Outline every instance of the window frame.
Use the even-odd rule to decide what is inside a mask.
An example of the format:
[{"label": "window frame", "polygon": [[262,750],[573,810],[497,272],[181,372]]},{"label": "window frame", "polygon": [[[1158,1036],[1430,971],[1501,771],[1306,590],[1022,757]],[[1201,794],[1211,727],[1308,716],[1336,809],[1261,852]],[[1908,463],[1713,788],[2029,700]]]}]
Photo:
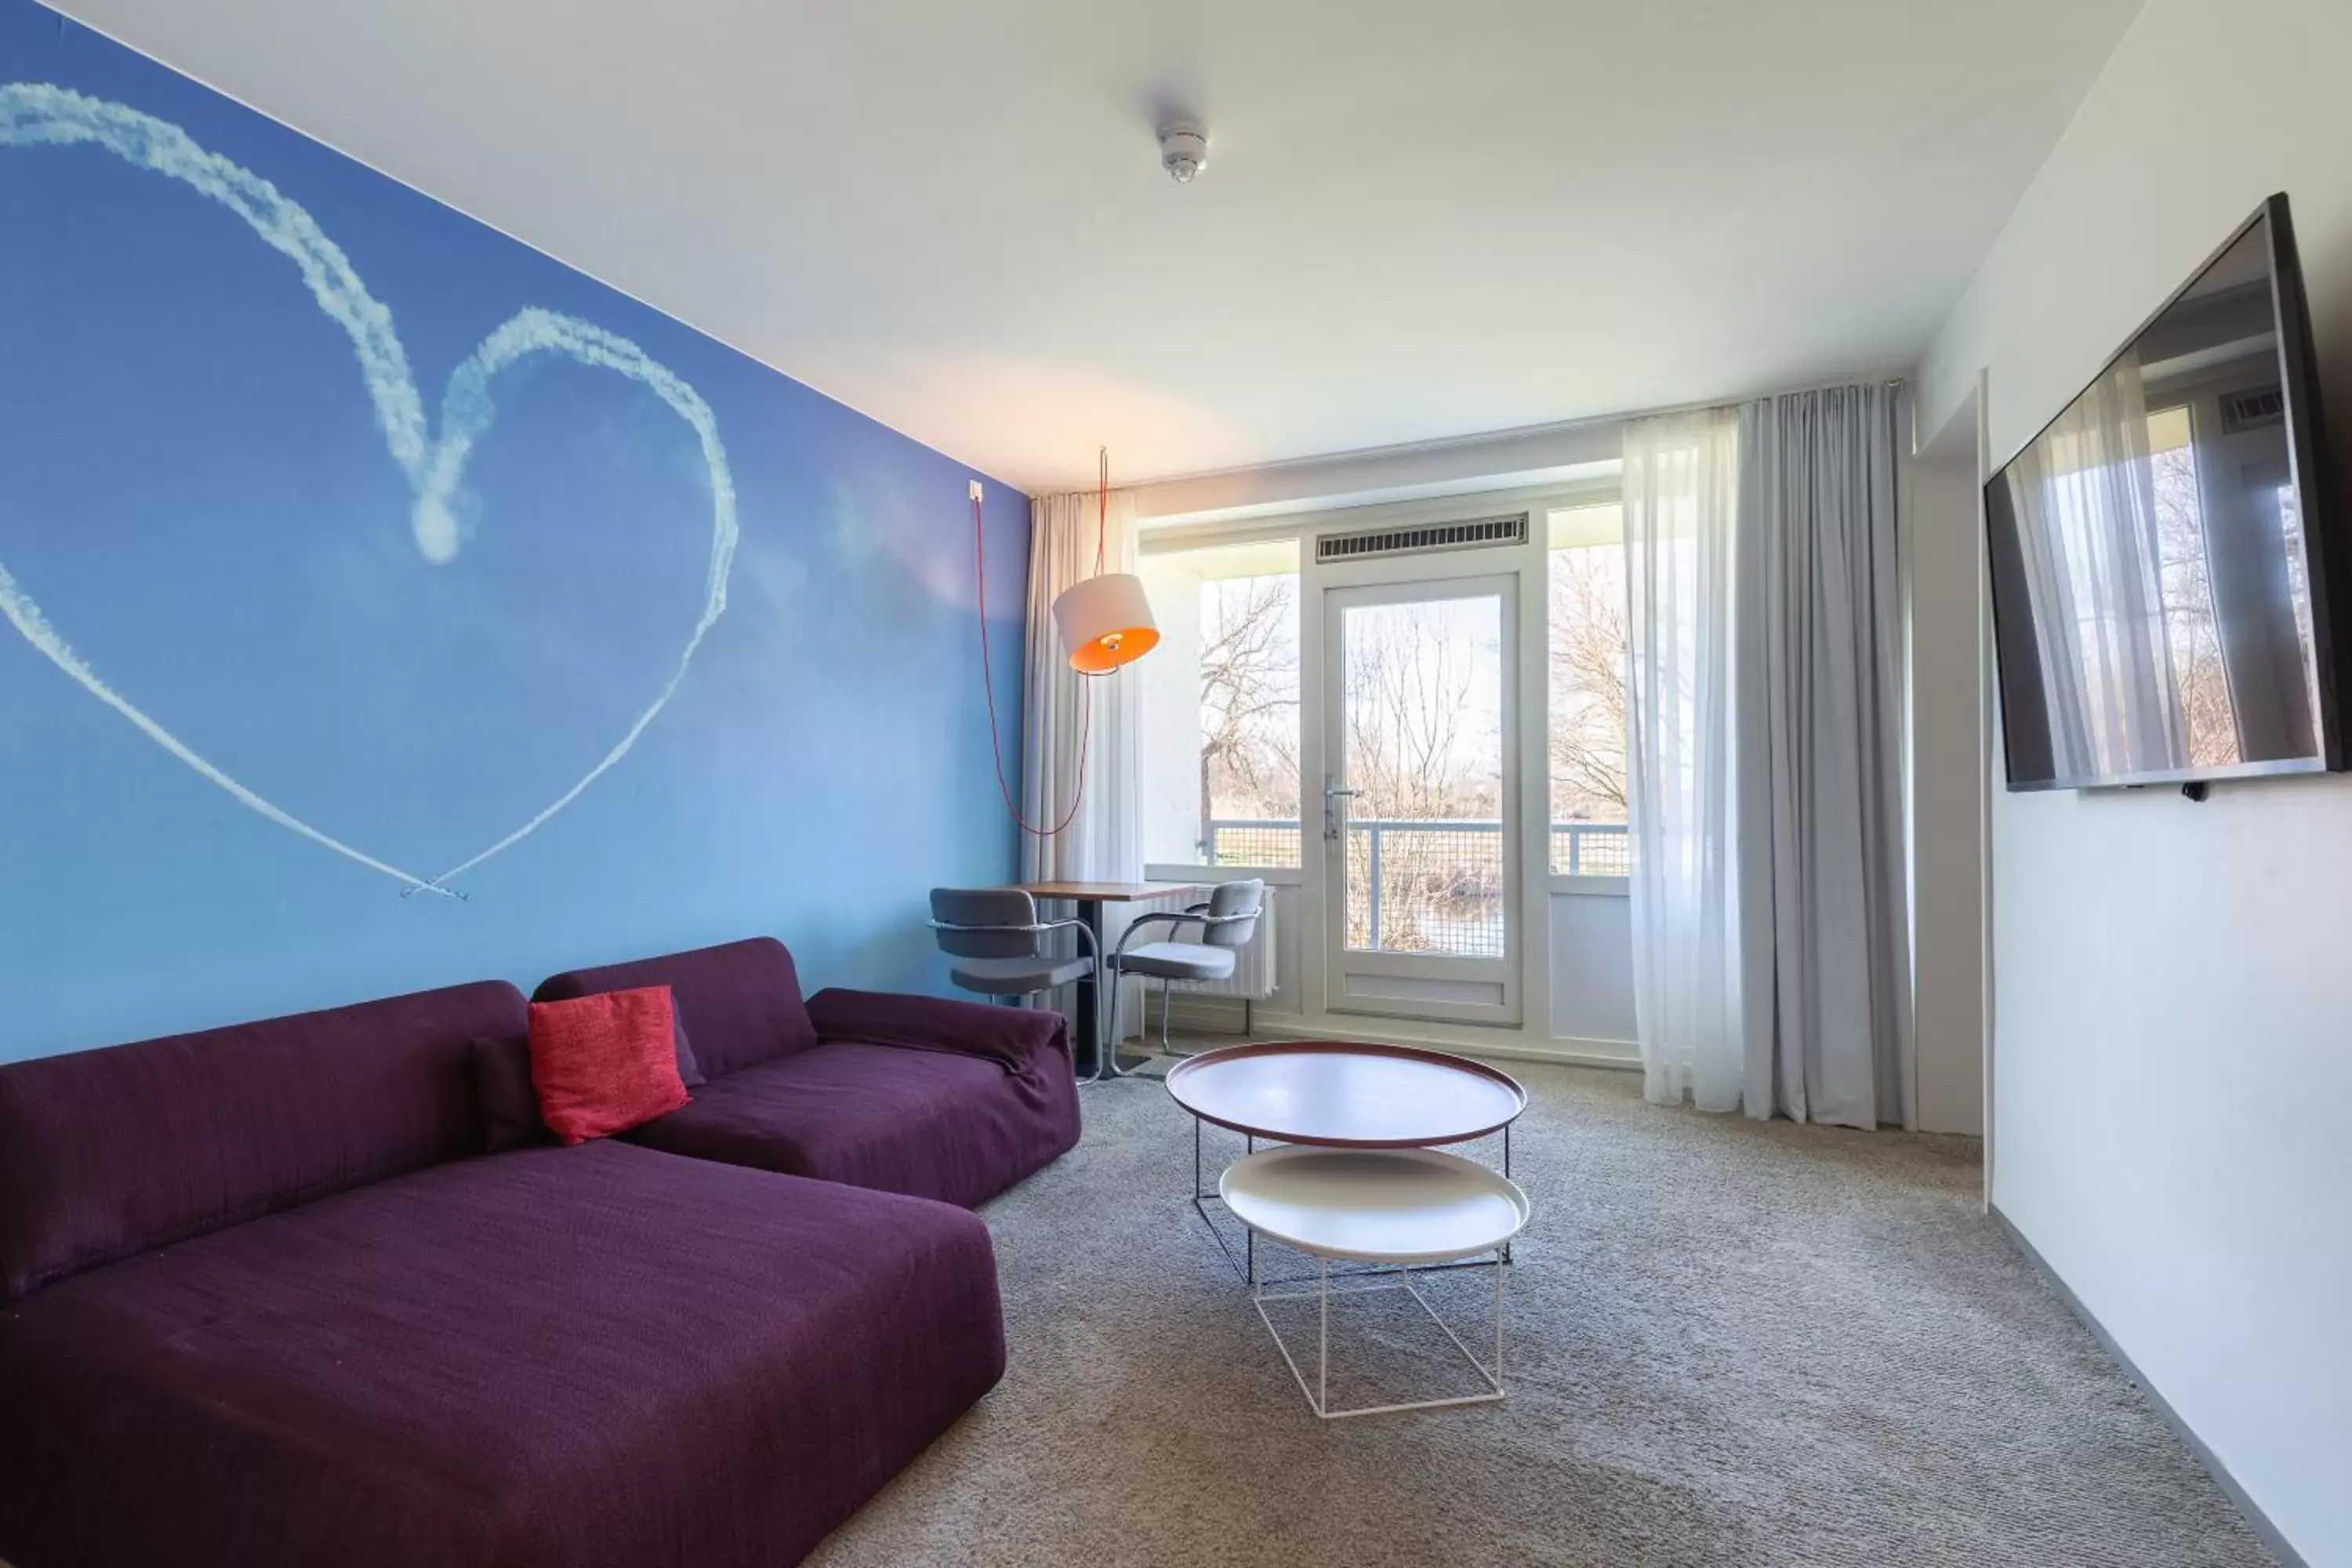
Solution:
[{"label": "window frame", "polygon": [[[1139,554],[1147,555],[1288,541],[1298,543],[1301,605],[1318,591],[1314,547],[1318,533],[1372,521],[1436,521],[1458,515],[1527,509],[1530,514],[1529,543],[1540,559],[1542,592],[1523,595],[1520,608],[1523,655],[1530,676],[1540,673],[1543,701],[1522,703],[1522,753],[1532,744],[1541,771],[1540,876],[1532,883],[1544,895],[1629,898],[1632,879],[1626,875],[1556,875],[1550,869],[1549,753],[1551,725],[1549,679],[1550,640],[1549,512],[1562,510],[1622,502],[1622,473],[1612,470],[1545,485],[1474,491],[1373,505],[1299,505],[1242,518],[1146,522],[1139,541]],[[1300,886],[1305,868],[1223,866],[1153,860],[1145,866],[1148,878],[1176,880],[1212,872],[1259,876],[1273,886]],[[1301,647],[1301,727],[1306,726],[1312,702],[1307,691],[1306,650]]]}]

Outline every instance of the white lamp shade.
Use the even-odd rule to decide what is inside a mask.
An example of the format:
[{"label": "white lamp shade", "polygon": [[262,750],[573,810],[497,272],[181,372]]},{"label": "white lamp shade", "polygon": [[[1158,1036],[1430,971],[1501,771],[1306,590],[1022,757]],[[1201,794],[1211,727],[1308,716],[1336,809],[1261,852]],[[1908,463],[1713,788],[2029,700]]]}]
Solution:
[{"label": "white lamp shade", "polygon": [[1160,639],[1141,580],[1132,574],[1100,574],[1074,584],[1056,598],[1052,611],[1073,669],[1090,675],[1105,674],[1152,649]]}]

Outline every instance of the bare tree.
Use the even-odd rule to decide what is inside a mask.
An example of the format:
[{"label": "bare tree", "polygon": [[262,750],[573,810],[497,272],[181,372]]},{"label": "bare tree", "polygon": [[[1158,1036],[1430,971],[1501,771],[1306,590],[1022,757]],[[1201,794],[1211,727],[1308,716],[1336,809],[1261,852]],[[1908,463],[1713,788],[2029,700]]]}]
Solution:
[{"label": "bare tree", "polygon": [[1215,817],[1220,800],[1235,803],[1243,816],[1297,818],[1298,812],[1297,739],[1297,577],[1286,574],[1218,581],[1204,585],[1200,691],[1202,741],[1198,778],[1200,816],[1203,826]]},{"label": "bare tree", "polygon": [[1612,547],[1561,550],[1554,553],[1549,589],[1551,721],[1549,740],[1553,819],[1626,820],[1627,649],[1622,551]]},{"label": "bare tree", "polygon": [[1480,647],[1471,627],[1450,620],[1446,605],[1416,605],[1368,615],[1349,624],[1345,667],[1348,734],[1345,768],[1357,815],[1384,824],[1377,829],[1383,852],[1377,874],[1381,929],[1372,931],[1373,826],[1350,832],[1347,847],[1349,944],[1413,952],[1455,948],[1465,930],[1489,924],[1502,892],[1501,837],[1475,826],[1418,828],[1386,826],[1402,821],[1478,822],[1499,817],[1500,710],[1477,701],[1482,662],[1500,658],[1497,646]]},{"label": "bare tree", "polygon": [[2223,765],[2240,761],[2236,720],[2214,612],[2193,449],[2185,447],[2154,453],[2152,471],[2159,563],[2159,583],[2168,654],[2179,694],[2190,757],[2198,765]]},{"label": "bare tree", "polygon": [[1475,756],[1465,723],[1474,692],[1475,671],[1454,639],[1413,617],[1375,617],[1351,626],[1346,661],[1349,784],[1358,791],[1357,809],[1385,819],[1484,816],[1497,809],[1489,760]]}]

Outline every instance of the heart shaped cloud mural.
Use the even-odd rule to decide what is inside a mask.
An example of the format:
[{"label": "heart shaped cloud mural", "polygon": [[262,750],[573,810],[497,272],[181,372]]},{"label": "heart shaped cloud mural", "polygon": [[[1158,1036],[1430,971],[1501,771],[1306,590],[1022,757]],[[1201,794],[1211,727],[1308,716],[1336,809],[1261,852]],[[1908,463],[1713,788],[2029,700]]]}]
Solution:
[{"label": "heart shaped cloud mural", "polygon": [[[611,290],[25,0],[0,4],[0,987],[26,1002],[0,1059],[488,973],[529,984],[549,969],[764,931],[785,937],[817,980],[931,987],[919,926],[923,889],[1007,876],[1014,847],[995,815],[979,690],[964,468]],[[991,483],[988,525],[1002,689],[1016,689],[1026,500]]]},{"label": "heart shaped cloud mural", "polygon": [[476,443],[489,430],[496,412],[492,384],[501,371],[533,353],[559,353],[636,381],[670,406],[697,434],[708,469],[713,521],[707,597],[665,686],[588,772],[516,828],[428,881],[351,846],[285,811],[208,762],[100,678],[66,642],[0,559],[0,611],[41,654],[190,768],[268,819],[416,890],[446,893],[450,880],[532,833],[624,758],[676,692],[705,636],[722,614],[738,532],[734,488],[713,413],[695,390],[630,342],[583,321],[538,309],[525,309],[494,331],[453,373],[444,395],[439,437],[428,434],[422,403],[389,310],[373,298],[342,253],[302,208],[260,177],[197,146],[181,129],[138,111],[47,83],[0,84],[0,147],[96,145],[133,165],[181,182],[243,218],[261,241],[292,259],[320,310],[350,337],[362,382],[391,454],[415,489],[414,532],[417,548],[429,562],[446,563],[457,555],[463,539],[450,506]]}]

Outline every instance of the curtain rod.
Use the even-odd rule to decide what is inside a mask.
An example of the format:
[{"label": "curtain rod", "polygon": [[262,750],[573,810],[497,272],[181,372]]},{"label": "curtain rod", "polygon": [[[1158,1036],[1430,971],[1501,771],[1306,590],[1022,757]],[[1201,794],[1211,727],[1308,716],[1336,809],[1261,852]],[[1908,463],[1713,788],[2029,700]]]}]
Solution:
[{"label": "curtain rod", "polygon": [[1843,376],[1800,386],[1745,395],[1655,406],[1552,423],[1318,454],[1271,462],[1171,475],[1138,482],[1127,488],[1131,491],[1192,484],[1243,476],[1274,474],[1332,465],[1469,448],[1570,434],[1651,418],[1737,407],[1743,404],[1851,386],[1874,384],[1897,390],[1911,384],[1909,376]]},{"label": "curtain rod", "polygon": [[1653,407],[1530,429],[1568,431],[1685,414],[1735,409],[1748,404],[1844,388],[1874,385],[1888,389],[1901,389],[1911,384],[1908,376],[1837,377],[1827,381],[1769,392]]}]

